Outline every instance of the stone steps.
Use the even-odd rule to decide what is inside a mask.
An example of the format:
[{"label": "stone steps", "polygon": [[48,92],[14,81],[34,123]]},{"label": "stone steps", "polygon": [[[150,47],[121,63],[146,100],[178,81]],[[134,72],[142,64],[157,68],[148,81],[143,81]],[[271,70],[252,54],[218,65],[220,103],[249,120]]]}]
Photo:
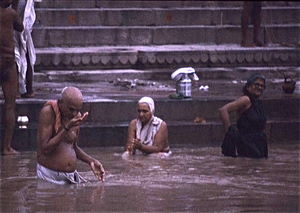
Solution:
[{"label": "stone steps", "polygon": [[[197,26],[191,25],[189,26],[160,26],[156,27],[142,26],[137,26],[107,27],[97,26],[61,27],[44,27],[34,28],[32,34],[34,41],[35,47],[52,47],[57,46],[62,47],[79,46],[77,47],[110,45],[114,46],[119,45],[147,45],[196,44],[240,44],[241,38],[241,27],[232,25],[214,26]],[[267,45],[275,42],[278,44],[286,43],[297,44],[299,36],[299,24],[286,24],[284,25],[268,25],[262,26],[260,35],[262,39]],[[270,36],[271,32],[275,39]],[[249,34],[252,31],[250,26]]]},{"label": "stone steps", "polygon": [[[115,1],[92,0],[81,1],[77,0],[53,0],[49,1],[43,0],[35,0],[36,4],[36,8],[158,8],[156,7],[165,8],[172,8],[177,7],[181,8],[186,7],[208,7],[206,8],[215,7],[243,7],[243,1],[193,1],[195,0],[189,1],[146,1],[148,0],[143,1],[125,0],[121,1],[113,0]],[[261,3],[265,6],[299,6],[299,2],[295,1],[265,1]]]},{"label": "stone steps", "polygon": [[243,48],[237,45],[228,45],[167,45],[145,46],[109,46],[60,48],[59,47],[47,48],[40,48],[36,49],[37,55],[37,59],[35,65],[36,72],[51,70],[90,70],[137,69],[141,70],[154,69],[164,69],[169,68],[171,71],[184,66],[190,66],[195,68],[212,67],[259,67],[290,66],[299,67],[299,48],[295,47],[274,46],[259,48]]},{"label": "stone steps", "polygon": [[[204,124],[194,123],[190,121],[188,122],[168,122],[169,142],[171,147],[174,145],[183,145],[186,147],[195,145],[198,146],[209,147],[214,146],[221,146],[225,133],[223,125],[219,122],[212,121],[208,121]],[[81,147],[97,147],[120,146],[125,146],[126,142],[126,136],[128,127],[128,123],[111,124],[95,123],[86,123],[82,125],[78,144]],[[267,121],[266,132],[267,138],[269,145],[281,143],[286,145],[299,142],[299,134],[300,124],[299,119],[295,120],[296,119],[285,121],[275,119]],[[37,150],[36,139],[37,128],[35,124],[30,124],[27,129],[21,129],[16,126],[14,133],[12,145],[15,148],[19,150]],[[1,133],[4,133],[3,129],[1,127]]]},{"label": "stone steps", "polygon": [[[175,69],[183,66],[202,67],[233,67],[238,65],[245,66],[282,66],[298,66],[299,57],[299,16],[300,4],[296,2],[263,2],[263,16],[261,32],[261,38],[270,47],[277,47],[273,49],[258,49],[238,48],[241,40],[241,29],[240,25],[243,2],[230,1],[225,3],[221,1],[98,1],[62,1],[54,0],[36,3],[37,20],[32,34],[37,53],[36,71],[45,70],[81,70],[136,69],[155,69],[168,68]],[[253,33],[250,28],[249,33]],[[287,48],[277,48],[278,46]]]},{"label": "stone steps", "polygon": [[[162,6],[162,2],[149,2],[145,1],[142,3],[125,1],[125,4],[132,4],[132,7],[124,7],[122,2],[114,1],[115,5],[103,3],[109,7],[96,6],[92,7],[82,5],[78,2],[78,7],[74,8],[74,1],[63,2],[65,6],[52,7],[46,4],[37,5],[36,11],[37,17],[35,26],[32,34],[37,48],[44,47],[59,46],[63,47],[70,46],[74,46],[131,45],[151,45],[174,44],[203,44],[207,43],[216,44],[239,44],[241,40],[241,26],[242,2],[223,4],[222,2],[206,3],[199,1],[185,3],[180,1],[176,2],[167,2],[168,6]],[[283,7],[281,3],[274,4],[266,2],[263,8],[262,15],[261,39],[267,44],[274,43],[284,43],[299,44],[299,18],[300,4],[288,2]]]},{"label": "stone steps", "polygon": [[[82,127],[80,139],[80,144],[82,147],[105,146],[121,146],[125,144],[126,138],[126,133],[130,120],[135,117],[135,110],[137,102],[142,96],[149,95],[154,98],[156,105],[156,115],[166,121],[169,127],[170,144],[178,144],[210,146],[219,146],[224,136],[224,130],[221,122],[219,118],[218,109],[225,104],[235,99],[241,95],[241,89],[245,82],[241,80],[231,80],[240,78],[244,79],[254,70],[244,70],[235,78],[220,80],[217,76],[217,79],[201,79],[199,84],[207,84],[211,87],[208,92],[197,90],[198,85],[194,86],[191,98],[178,100],[167,97],[175,92],[174,85],[159,90],[147,86],[145,89],[137,88],[128,89],[113,85],[108,82],[97,81],[93,82],[43,82],[39,83],[35,82],[35,98],[27,99],[17,99],[16,104],[16,116],[28,116],[29,120],[29,124],[28,129],[20,129],[16,127],[12,144],[16,148],[20,150],[36,150],[36,136],[38,116],[41,109],[47,100],[53,99],[57,99],[63,87],[70,85],[76,86],[81,89],[84,97],[84,102],[82,111],[89,111],[89,117]],[[299,141],[299,127],[300,123],[299,118],[299,94],[300,88],[298,82],[296,91],[292,94],[286,94],[281,90],[282,80],[278,81],[267,78],[267,88],[262,97],[265,111],[268,121],[266,132],[270,143],[291,143],[294,141]],[[196,117],[202,117],[208,121],[204,124],[196,124],[193,122]],[[4,115],[3,104],[3,98],[0,102],[0,114]],[[3,125],[1,125],[1,140],[3,140]],[[234,124],[234,115],[231,115],[231,119]],[[268,71],[266,75],[272,75],[272,72]],[[222,70],[215,71],[222,73]],[[161,81],[165,84],[169,82]],[[2,117],[0,122],[3,123]]]},{"label": "stone steps", "polygon": [[[111,82],[124,79],[131,80],[151,81],[158,82],[163,81],[167,83],[172,82],[171,77],[171,73],[176,71],[168,68],[163,69],[152,69],[148,70],[128,69],[88,70],[47,70],[35,73],[34,78],[35,86],[39,87],[40,84],[49,83],[53,84],[57,83],[58,88],[61,83],[73,83],[88,82],[92,86],[96,86],[98,82]],[[245,72],[250,74],[256,72],[261,73],[268,79],[283,79],[283,74],[290,76],[296,81],[300,78],[300,71],[299,67],[291,67],[287,66],[283,67],[269,67],[242,67],[228,68],[224,67],[210,68],[204,67],[195,69],[197,75],[200,79],[199,83],[204,80],[212,80],[222,81],[222,79],[231,80],[242,80],[245,76]]]},{"label": "stone steps", "polygon": [[[226,96],[226,91],[222,92],[222,88],[218,88],[221,90],[217,96],[208,95],[206,96],[199,91],[198,92],[194,91],[193,98],[178,100],[168,98],[168,94],[172,94],[172,92],[159,94],[159,92],[155,95],[153,97],[156,102],[156,115],[166,121],[192,121],[197,117],[203,117],[209,120],[215,120],[219,119],[219,114],[218,109],[227,103],[234,100],[241,93],[231,94]],[[137,115],[136,114],[135,110],[138,99],[143,96],[142,92],[138,94],[134,94],[134,91],[124,93],[120,93],[120,96],[107,95],[103,94],[99,90],[97,97],[84,88],[84,103],[82,111],[89,111],[89,117],[86,122],[101,123],[117,123],[128,122]],[[265,113],[268,118],[289,119],[299,119],[299,94],[285,95],[278,91],[277,94],[265,94],[262,98],[265,109]],[[27,115],[32,123],[36,123],[38,120],[38,113],[47,100],[47,98],[41,99],[24,100],[24,99],[17,100],[17,115]],[[231,90],[238,86],[224,85],[224,87],[228,86],[232,86]],[[213,84],[211,89],[213,94]]]},{"label": "stone steps", "polygon": [[[240,25],[241,23],[242,7],[203,7],[187,7],[181,8],[176,8],[36,8],[36,27],[57,26],[57,27],[78,26],[145,26],[185,26],[210,25],[214,26],[233,25]],[[295,24],[299,23],[299,12],[300,8],[295,6],[291,7],[262,7],[262,26],[267,25],[272,25]]]}]

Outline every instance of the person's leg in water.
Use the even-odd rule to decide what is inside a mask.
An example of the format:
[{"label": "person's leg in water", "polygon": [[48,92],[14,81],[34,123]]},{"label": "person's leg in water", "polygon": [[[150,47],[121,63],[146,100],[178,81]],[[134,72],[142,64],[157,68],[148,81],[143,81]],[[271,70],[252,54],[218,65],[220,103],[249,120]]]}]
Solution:
[{"label": "person's leg in water", "polygon": [[32,98],[34,97],[33,84],[33,70],[31,64],[29,54],[27,50],[26,57],[27,63],[26,80],[26,90],[27,92],[21,95],[21,97],[28,98]]},{"label": "person's leg in water", "polygon": [[[11,65],[6,66],[6,70],[1,70],[2,75],[1,78],[2,88],[5,102],[4,103],[4,111],[5,109],[4,116],[4,129],[5,133],[4,134],[4,138],[3,155],[14,155],[19,153],[11,147],[11,143],[15,125],[15,103],[17,91],[17,74],[16,65],[14,61],[14,59],[12,59],[12,63],[9,64]],[[1,69],[6,65],[0,64]]]},{"label": "person's leg in water", "polygon": [[257,46],[264,46],[264,44],[259,37],[261,22],[261,10],[262,6],[261,2],[258,1],[253,3],[252,13],[253,27],[253,43]]}]

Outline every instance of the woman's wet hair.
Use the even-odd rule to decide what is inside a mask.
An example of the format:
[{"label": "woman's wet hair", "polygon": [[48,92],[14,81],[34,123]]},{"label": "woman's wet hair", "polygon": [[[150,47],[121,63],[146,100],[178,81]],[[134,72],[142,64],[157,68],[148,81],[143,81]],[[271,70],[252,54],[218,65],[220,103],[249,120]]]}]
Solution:
[{"label": "woman's wet hair", "polygon": [[246,95],[250,96],[251,94],[250,95],[248,89],[247,91],[247,87],[248,87],[253,84],[256,79],[260,79],[264,81],[265,84],[265,78],[262,74],[258,73],[255,74],[252,74],[247,80],[247,82],[245,86],[243,87],[243,91],[244,95]]}]

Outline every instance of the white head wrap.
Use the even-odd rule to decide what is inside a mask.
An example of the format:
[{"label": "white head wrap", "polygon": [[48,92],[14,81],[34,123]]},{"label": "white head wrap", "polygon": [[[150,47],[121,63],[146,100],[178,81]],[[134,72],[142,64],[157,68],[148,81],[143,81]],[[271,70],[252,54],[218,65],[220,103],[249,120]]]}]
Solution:
[{"label": "white head wrap", "polygon": [[147,103],[150,109],[152,116],[154,116],[155,108],[154,100],[152,98],[148,97],[144,97],[142,98],[137,102],[140,103]]}]

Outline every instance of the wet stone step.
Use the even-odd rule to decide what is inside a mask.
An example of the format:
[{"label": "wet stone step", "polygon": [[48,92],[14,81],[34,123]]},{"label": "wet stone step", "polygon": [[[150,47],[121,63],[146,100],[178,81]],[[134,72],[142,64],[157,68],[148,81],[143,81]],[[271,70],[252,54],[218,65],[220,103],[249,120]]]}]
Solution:
[{"label": "wet stone step", "polygon": [[[241,27],[232,25],[214,26],[199,26],[192,25],[188,26],[159,26],[155,27],[143,26],[134,26],[130,27],[126,26],[116,27],[88,26],[68,27],[34,27],[33,30],[32,35],[35,47],[53,47],[57,46],[62,47],[83,46],[120,45],[155,45],[178,44],[199,44],[203,43],[210,44],[240,44],[241,40]],[[260,35],[262,40],[267,44],[276,42],[276,44],[287,43],[298,44],[299,30],[299,24],[287,24],[283,25],[268,25],[262,26]],[[252,25],[249,28],[249,33],[252,32]],[[270,32],[272,32],[273,37],[271,36]]]},{"label": "wet stone step", "polygon": [[[150,69],[146,70],[130,69],[119,69],[97,70],[36,70],[34,77],[35,87],[39,88],[41,83],[45,85],[56,84],[59,88],[62,82],[78,83],[83,82],[90,84],[92,86],[97,87],[97,82],[104,82],[129,81],[150,81],[159,83],[161,81],[171,81],[171,74],[177,69],[169,68],[163,69]],[[291,76],[295,80],[299,79],[300,69],[299,67],[285,66],[287,67],[244,67],[228,68],[224,67],[208,68],[204,67],[195,69],[197,76],[202,80],[228,80],[232,79],[237,81],[245,78],[246,73],[258,72],[263,74],[268,79],[279,79],[283,78],[283,74]]]},{"label": "wet stone step", "polygon": [[[182,122],[168,122],[169,142],[171,147],[174,145],[182,145],[187,146],[196,145],[204,147],[212,147],[221,146],[225,133],[224,128],[221,122],[215,122],[217,121],[209,122],[204,123]],[[116,123],[112,124],[92,123],[88,122],[82,125],[78,143],[80,147],[98,147],[121,146],[125,146],[128,127],[128,123]],[[300,124],[299,120],[292,120],[288,121],[284,120],[271,121],[273,120],[267,122],[266,131],[267,138],[269,145],[280,142],[280,143],[289,144],[299,141],[299,134]],[[37,150],[36,141],[37,125],[30,123],[27,129],[21,129],[16,126],[11,146],[19,150]],[[4,132],[3,128],[0,128],[1,133]],[[0,135],[3,137],[4,133]]]},{"label": "wet stone step", "polygon": [[[153,96],[148,92],[143,94],[138,91],[136,95],[132,91],[130,92],[120,93],[119,97],[115,97],[110,94],[106,98],[104,93],[103,98],[100,89],[99,92],[89,96],[89,99],[84,99],[82,112],[89,111],[89,116],[86,122],[98,123],[96,122],[111,123],[130,122],[136,115],[136,105],[138,100],[143,96],[152,96],[155,101],[156,109],[156,115],[167,122],[175,122],[194,121],[196,117],[202,117],[206,120],[215,120],[219,119],[219,108],[240,96],[242,92],[237,92],[229,95],[225,92],[219,91],[220,95],[212,95],[210,91],[206,97],[203,91],[198,91],[198,94],[194,94],[193,98],[183,99],[178,100],[169,98],[169,93],[160,94],[160,96],[154,95]],[[265,112],[267,118],[299,119],[299,109],[300,103],[299,94],[285,94],[281,91],[272,95],[264,94],[262,98]],[[54,97],[50,97],[48,94],[42,98],[30,99],[18,99],[16,105],[16,116],[27,116],[30,122],[36,123],[38,120],[39,113],[47,100],[59,98],[59,93]],[[4,112],[3,99],[1,99],[1,105],[0,110],[1,114]],[[233,113],[231,118],[233,119],[235,115]],[[82,95],[86,96],[85,91]],[[0,123],[3,123],[2,117]]]},{"label": "wet stone step", "polygon": [[[240,25],[241,23],[242,7],[234,8],[226,7],[228,8],[208,8],[190,7],[188,8],[120,8],[116,9],[112,8],[51,8],[36,8],[36,20],[35,25],[36,27],[57,26],[174,26],[178,25],[182,26],[193,25]],[[261,23],[269,25],[298,23],[300,7],[262,7],[262,14],[263,14]]]},{"label": "wet stone step", "polygon": [[[85,1],[69,0],[55,0],[49,1],[43,0],[36,0],[35,2],[37,8],[159,8],[171,8],[178,7],[176,8],[191,7],[200,7],[207,8],[224,7],[222,8],[231,7],[243,7],[243,1],[146,1],[148,0],[142,1],[134,1],[130,0],[116,1],[90,0]],[[264,1],[262,5],[267,6],[299,6],[299,1]]]}]

